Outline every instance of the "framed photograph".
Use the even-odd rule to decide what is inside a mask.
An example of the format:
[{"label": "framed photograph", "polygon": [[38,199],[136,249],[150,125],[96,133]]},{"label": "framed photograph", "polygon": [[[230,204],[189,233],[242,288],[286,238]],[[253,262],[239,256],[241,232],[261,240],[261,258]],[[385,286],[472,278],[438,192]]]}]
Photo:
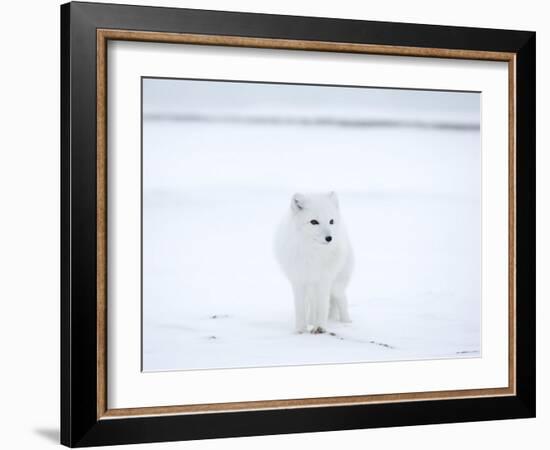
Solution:
[{"label": "framed photograph", "polygon": [[61,442],[70,447],[535,417],[535,32],[531,32],[72,2],[61,7],[61,223]]}]

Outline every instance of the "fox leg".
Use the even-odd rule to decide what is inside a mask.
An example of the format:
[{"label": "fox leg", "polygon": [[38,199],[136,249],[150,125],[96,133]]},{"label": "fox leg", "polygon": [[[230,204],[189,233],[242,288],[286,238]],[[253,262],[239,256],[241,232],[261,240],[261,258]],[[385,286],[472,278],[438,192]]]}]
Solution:
[{"label": "fox leg", "polygon": [[333,295],[330,296],[329,315],[329,319],[334,321],[338,321],[340,317],[339,309],[336,303],[335,299]]},{"label": "fox leg", "polygon": [[293,285],[294,298],[295,314],[295,325],[297,333],[302,333],[307,331],[306,303],[305,291],[303,287],[299,286]]},{"label": "fox leg", "polygon": [[349,315],[348,304],[348,299],[346,295],[346,283],[340,282],[337,281],[333,285],[331,290],[330,297],[330,302],[334,309],[338,311],[338,315],[340,316],[340,322],[351,322],[351,319]]},{"label": "fox leg", "polygon": [[345,291],[345,287],[341,284],[337,283],[332,287],[331,296],[331,304],[338,313],[340,322],[351,323],[351,319],[349,314],[347,297]]},{"label": "fox leg", "polygon": [[329,313],[330,303],[330,293],[329,286],[324,283],[319,283],[314,290],[314,302],[316,306],[316,309],[314,317],[313,328],[312,333],[316,334],[319,333],[323,333],[326,331]]}]

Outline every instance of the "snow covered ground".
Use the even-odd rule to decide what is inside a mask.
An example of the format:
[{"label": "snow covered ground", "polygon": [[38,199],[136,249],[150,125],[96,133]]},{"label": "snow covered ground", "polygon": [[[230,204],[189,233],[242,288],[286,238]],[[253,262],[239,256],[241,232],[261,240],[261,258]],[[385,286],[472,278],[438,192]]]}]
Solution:
[{"label": "snow covered ground", "polygon": [[[359,126],[241,123],[215,121],[157,120],[144,120],[143,165],[143,369],[147,371],[471,357],[480,357],[481,260],[480,159],[479,129],[412,126]],[[356,257],[356,267],[348,293],[352,324],[331,323],[327,335],[294,334],[292,293],[273,256],[273,233],[294,191],[337,191]],[[441,113],[435,106],[423,108],[423,116],[453,122],[452,112]],[[399,121],[418,118],[413,109],[395,108]],[[460,110],[460,121],[470,113],[474,124],[479,116],[477,99],[473,107]],[[300,114],[298,100],[292,113]]]}]

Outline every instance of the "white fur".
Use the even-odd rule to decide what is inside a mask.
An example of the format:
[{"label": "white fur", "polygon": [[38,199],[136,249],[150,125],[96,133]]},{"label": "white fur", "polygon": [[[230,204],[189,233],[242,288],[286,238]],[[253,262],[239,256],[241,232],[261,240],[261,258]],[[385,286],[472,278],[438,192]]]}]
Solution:
[{"label": "white fur", "polygon": [[[276,255],[284,273],[291,284],[294,296],[296,327],[297,332],[301,333],[307,331],[309,325],[312,333],[321,333],[326,330],[328,318],[339,320],[343,322],[350,322],[346,290],[353,268],[353,255],[348,236],[343,223],[336,194],[332,192],[320,194],[294,194],[288,213],[277,230],[275,244]],[[333,239],[329,242],[325,241],[327,236]],[[316,220],[319,224],[311,224],[312,220]]]}]

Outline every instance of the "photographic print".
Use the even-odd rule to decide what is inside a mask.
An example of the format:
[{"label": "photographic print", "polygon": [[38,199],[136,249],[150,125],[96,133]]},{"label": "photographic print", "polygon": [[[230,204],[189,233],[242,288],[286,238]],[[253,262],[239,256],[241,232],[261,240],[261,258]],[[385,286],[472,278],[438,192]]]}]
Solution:
[{"label": "photographic print", "polygon": [[481,357],[481,181],[480,92],[439,91],[143,77],[142,82],[142,243],[143,298],[142,371],[155,371]]},{"label": "photographic print", "polygon": [[535,301],[535,32],[400,23],[76,2],[61,5],[61,442],[70,447],[328,431],[536,417]]}]

